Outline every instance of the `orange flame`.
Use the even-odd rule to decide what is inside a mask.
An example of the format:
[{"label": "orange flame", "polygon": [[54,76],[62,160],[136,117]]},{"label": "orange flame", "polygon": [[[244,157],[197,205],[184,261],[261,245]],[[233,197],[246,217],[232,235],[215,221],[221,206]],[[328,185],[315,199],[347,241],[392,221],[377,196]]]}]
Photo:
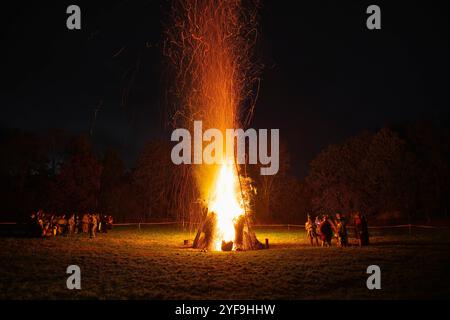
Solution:
[{"label": "orange flame", "polygon": [[[176,85],[171,89],[178,100],[171,120],[174,127],[193,128],[194,120],[202,120],[204,129],[216,128],[225,133],[226,129],[238,128],[249,123],[257,95],[259,80],[257,76],[259,69],[252,61],[252,50],[257,38],[257,5],[253,6],[247,1],[245,7],[242,0],[174,0],[172,11],[173,24],[167,31],[167,41],[165,47],[165,53],[175,68]],[[238,174],[233,166],[235,159],[226,159],[227,163],[219,166],[211,165],[197,165],[193,167],[199,192],[203,199],[207,199],[209,211],[217,214],[216,249],[220,250],[222,240],[229,241],[234,240],[234,223],[237,217],[244,213],[242,198],[238,188]]]},{"label": "orange flame", "polygon": [[227,242],[235,240],[235,225],[236,221],[244,212],[242,200],[238,191],[238,184],[236,171],[232,163],[231,163],[221,165],[212,198],[209,202],[209,210],[217,215],[215,240],[214,245],[215,250],[221,250],[222,242],[223,241]]}]

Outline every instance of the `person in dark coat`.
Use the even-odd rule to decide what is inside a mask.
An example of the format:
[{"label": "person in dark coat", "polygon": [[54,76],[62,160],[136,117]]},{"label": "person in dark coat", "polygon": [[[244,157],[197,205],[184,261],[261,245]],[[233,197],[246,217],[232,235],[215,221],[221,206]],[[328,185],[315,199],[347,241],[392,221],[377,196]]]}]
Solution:
[{"label": "person in dark coat", "polygon": [[39,210],[37,214],[33,213],[31,215],[29,218],[28,223],[28,236],[33,237],[37,237],[41,235],[42,233],[42,231],[39,224],[39,216],[38,218]]},{"label": "person in dark coat", "polygon": [[369,245],[369,237],[367,221],[365,217],[359,212],[358,211],[355,215],[354,221],[355,227],[356,237],[358,240],[359,246],[365,246]]},{"label": "person in dark coat", "polygon": [[319,228],[322,245],[323,246],[331,246],[331,242],[333,235],[333,229],[331,224],[327,216],[324,216],[323,220],[321,223]]}]

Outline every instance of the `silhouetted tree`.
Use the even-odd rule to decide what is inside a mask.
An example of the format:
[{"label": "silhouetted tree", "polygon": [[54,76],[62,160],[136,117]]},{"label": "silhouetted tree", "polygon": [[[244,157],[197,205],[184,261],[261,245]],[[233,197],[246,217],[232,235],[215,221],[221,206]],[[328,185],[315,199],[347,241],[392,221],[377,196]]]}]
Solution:
[{"label": "silhouetted tree", "polygon": [[112,215],[116,217],[120,214],[122,207],[122,202],[128,200],[123,198],[125,185],[126,180],[124,176],[125,172],[125,167],[121,157],[115,150],[107,149],[103,158],[102,171],[100,183],[100,199],[99,210],[103,213]]},{"label": "silhouetted tree", "polygon": [[48,174],[47,161],[45,150],[42,140],[38,135],[14,129],[4,130],[1,136],[0,149],[2,153],[0,160],[0,190],[2,197],[2,208],[1,212],[5,219],[13,217],[19,218],[27,215],[38,206],[42,206],[45,203],[44,192]]},{"label": "silhouetted tree", "polygon": [[309,206],[309,196],[307,190],[293,174],[291,170],[291,159],[285,144],[281,144],[279,152],[279,163],[280,165],[278,173],[274,175],[260,175],[260,165],[252,165],[248,166],[250,175],[252,178],[257,190],[255,202],[255,217],[260,222],[294,222],[303,220],[303,217]]},{"label": "silhouetted tree", "polygon": [[67,161],[62,164],[59,174],[52,185],[51,196],[54,209],[63,212],[83,212],[97,210],[99,197],[100,188],[101,166],[92,151],[90,143],[86,137],[77,137],[70,142],[69,151],[70,156]]},{"label": "silhouetted tree", "polygon": [[424,214],[427,221],[431,221],[433,217],[449,218],[450,194],[450,131],[448,126],[443,126],[438,123],[423,120],[407,126],[405,136],[409,148],[415,155],[418,168],[418,173],[415,178],[418,185],[418,189],[416,193],[416,201],[415,206],[417,211],[416,215]]},{"label": "silhouetted tree", "polygon": [[376,214],[382,212],[391,211],[401,212],[407,217],[416,188],[414,179],[416,173],[414,155],[407,151],[406,144],[396,133],[387,128],[383,128],[375,134],[365,133],[350,139],[341,145],[333,145],[328,147],[317,156],[312,162],[307,181],[314,193],[313,204],[314,209],[320,213],[332,213],[337,212],[350,213],[356,210],[362,211],[368,214]]},{"label": "silhouetted tree", "polygon": [[170,156],[170,150],[168,145],[157,141],[153,141],[146,144],[143,150],[140,154],[138,158],[136,167],[132,174],[133,178],[133,187],[139,200],[140,208],[140,212],[142,219],[158,217],[166,217],[170,201],[177,201],[169,197],[169,193],[173,183],[172,175],[173,165]]}]

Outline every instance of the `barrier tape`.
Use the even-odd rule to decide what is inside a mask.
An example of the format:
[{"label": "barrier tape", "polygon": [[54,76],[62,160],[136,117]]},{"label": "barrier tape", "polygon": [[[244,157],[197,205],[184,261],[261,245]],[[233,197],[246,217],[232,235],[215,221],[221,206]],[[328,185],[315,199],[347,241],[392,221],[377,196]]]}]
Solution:
[{"label": "barrier tape", "polygon": [[117,223],[112,225],[115,226],[121,226],[138,225],[163,225],[176,224],[180,224],[180,222],[161,222],[147,223],[141,222],[143,223]]}]

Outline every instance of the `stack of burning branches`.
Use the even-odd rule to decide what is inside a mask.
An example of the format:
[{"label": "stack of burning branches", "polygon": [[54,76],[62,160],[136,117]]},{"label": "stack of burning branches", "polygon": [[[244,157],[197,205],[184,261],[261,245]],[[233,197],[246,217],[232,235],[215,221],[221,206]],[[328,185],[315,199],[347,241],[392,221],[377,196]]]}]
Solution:
[{"label": "stack of burning branches", "polygon": [[[236,0],[174,0],[171,12],[171,21],[167,30],[167,39],[164,46],[164,53],[172,68],[174,77],[169,92],[172,99],[169,123],[172,128],[185,128],[192,131],[194,122],[200,120],[205,128],[216,128],[223,132],[230,128],[244,128],[248,126],[252,118],[259,87],[259,76],[260,66],[255,61],[254,50],[258,36],[257,19],[258,3],[251,1],[247,2]],[[223,157],[221,164],[209,165],[188,165],[178,167],[174,191],[179,197],[178,210],[185,219],[187,216],[191,225],[200,224],[194,246],[198,248],[222,250],[254,249],[260,245],[251,229],[251,195],[254,190],[250,180],[236,163],[235,157]]]}]

